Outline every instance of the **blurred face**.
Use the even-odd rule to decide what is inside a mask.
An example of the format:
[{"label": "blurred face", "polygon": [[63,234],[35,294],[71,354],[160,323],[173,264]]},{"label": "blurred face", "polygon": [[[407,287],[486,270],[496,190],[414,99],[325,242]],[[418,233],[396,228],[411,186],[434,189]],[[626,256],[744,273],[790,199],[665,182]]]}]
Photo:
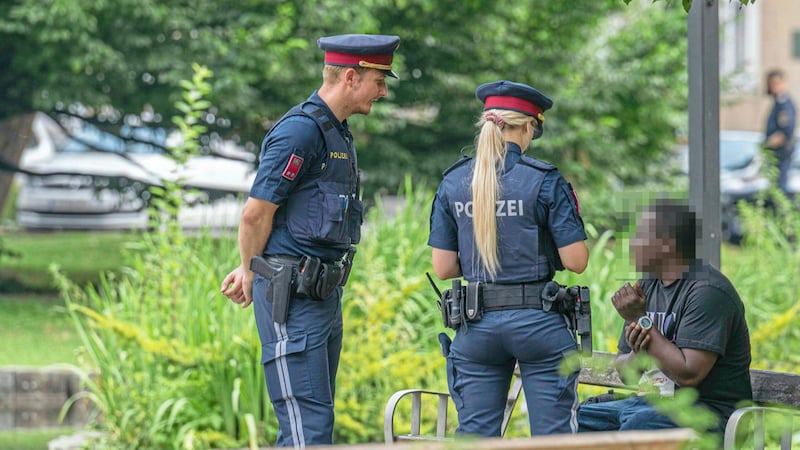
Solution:
[{"label": "blurred face", "polygon": [[663,262],[672,255],[672,249],[674,246],[674,240],[660,238],[656,236],[656,217],[655,213],[649,212],[644,212],[641,217],[634,236],[630,241],[630,249],[631,253],[634,257],[635,266],[637,271],[643,273],[658,274],[663,266]]},{"label": "blurred face", "polygon": [[352,114],[370,114],[372,103],[387,95],[387,87],[385,81],[386,76],[383,72],[372,69],[359,74],[354,71],[354,77],[351,84],[350,107]]},{"label": "blurred face", "polygon": [[767,80],[768,90],[769,95],[775,95],[783,93],[785,89],[784,81],[781,77],[777,76],[772,76]]}]

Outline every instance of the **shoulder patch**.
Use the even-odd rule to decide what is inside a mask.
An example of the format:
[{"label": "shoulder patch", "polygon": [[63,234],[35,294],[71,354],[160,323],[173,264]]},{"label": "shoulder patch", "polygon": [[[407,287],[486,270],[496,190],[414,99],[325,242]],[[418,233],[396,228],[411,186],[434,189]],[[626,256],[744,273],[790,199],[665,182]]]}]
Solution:
[{"label": "shoulder patch", "polygon": [[789,126],[790,125],[793,118],[791,116],[790,112],[787,110],[782,110],[778,115],[777,120],[778,124],[781,128],[785,128]]},{"label": "shoulder patch", "polygon": [[301,157],[293,153],[290,157],[284,170],[282,173],[282,177],[286,179],[291,181],[296,178],[303,163],[304,159]]},{"label": "shoulder patch", "polygon": [[443,173],[443,175],[445,175],[457,168],[467,163],[472,160],[472,158],[467,156],[462,156],[462,158],[457,161],[446,169]]},{"label": "shoulder patch", "polygon": [[567,183],[569,189],[573,199],[577,215],[580,216],[581,214],[581,209],[579,200],[576,192],[571,184],[572,183]]},{"label": "shoulder patch", "polygon": [[522,155],[520,162],[530,167],[533,167],[542,170],[548,171],[557,170],[556,166],[551,164],[528,156]]}]

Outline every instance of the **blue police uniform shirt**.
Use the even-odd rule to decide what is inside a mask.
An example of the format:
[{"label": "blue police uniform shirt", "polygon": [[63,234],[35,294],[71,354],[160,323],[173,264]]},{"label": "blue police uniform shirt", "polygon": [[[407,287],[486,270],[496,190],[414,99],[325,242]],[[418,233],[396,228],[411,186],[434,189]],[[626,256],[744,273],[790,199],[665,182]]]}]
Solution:
[{"label": "blue police uniform shirt", "polygon": [[796,112],[794,104],[788,94],[781,94],[775,99],[775,103],[768,118],[767,125],[766,135],[769,136],[776,132],[780,131],[786,136],[787,140],[784,146],[789,150],[793,144],[794,132],[796,120]]},{"label": "blue police uniform shirt", "polygon": [[[327,160],[325,140],[317,125],[312,118],[301,114],[283,118],[267,135],[262,143],[259,167],[249,196],[280,205],[279,209],[284,208],[294,188],[307,178],[319,177],[322,173]],[[274,224],[263,254],[296,256],[309,255],[330,261],[340,259],[348,246],[334,245],[308,245],[297,241],[291,234],[286,223]],[[348,142],[353,142],[346,121],[342,124],[315,91],[307,100],[322,109],[337,129]],[[293,156],[304,159],[296,174],[289,179],[284,174],[287,164]]]},{"label": "blue police uniform shirt", "polygon": [[[497,209],[500,264],[494,283],[514,283],[538,281],[553,275],[541,273],[541,269],[529,264],[544,252],[532,241],[527,246],[520,236],[538,225],[540,233],[550,233],[557,249],[587,238],[570,186],[557,170],[542,171],[544,175],[534,209],[514,197],[525,197],[514,192],[529,193],[533,189],[531,178],[524,172],[516,174],[515,170],[538,170],[520,163],[522,153],[520,147],[513,143],[509,143],[504,165],[504,173],[500,180],[503,197],[499,200]],[[458,252],[464,278],[468,281],[487,281],[482,268],[472,264],[466,259],[478,254],[469,228],[469,236],[459,236],[458,216],[465,210],[453,198],[457,191],[471,192],[470,185],[474,162],[470,161],[445,176],[437,191],[432,207],[430,233],[428,245],[435,248]],[[503,229],[510,230],[520,230],[512,236],[503,236]],[[539,224],[536,218],[546,218],[546,225]],[[459,242],[467,242],[469,248],[459,248]]]}]

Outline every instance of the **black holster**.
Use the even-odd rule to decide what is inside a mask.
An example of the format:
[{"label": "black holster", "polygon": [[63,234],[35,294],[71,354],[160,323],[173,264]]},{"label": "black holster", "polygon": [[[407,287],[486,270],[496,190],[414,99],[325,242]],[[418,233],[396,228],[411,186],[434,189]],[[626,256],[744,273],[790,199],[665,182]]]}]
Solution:
[{"label": "black holster", "polygon": [[267,297],[272,300],[272,313],[273,321],[280,324],[285,323],[288,317],[288,312],[293,278],[294,266],[290,264],[286,264],[274,259],[266,259],[260,256],[254,256],[250,262],[250,270],[264,277],[270,281],[267,293]]}]

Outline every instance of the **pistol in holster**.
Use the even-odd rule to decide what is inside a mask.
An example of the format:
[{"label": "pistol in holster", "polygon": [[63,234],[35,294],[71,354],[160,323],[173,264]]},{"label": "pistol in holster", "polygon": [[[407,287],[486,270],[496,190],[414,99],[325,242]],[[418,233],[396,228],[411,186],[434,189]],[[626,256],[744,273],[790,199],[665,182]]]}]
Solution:
[{"label": "pistol in holster", "polygon": [[253,256],[250,261],[250,270],[266,278],[270,282],[267,293],[267,297],[272,300],[272,313],[273,321],[277,323],[282,324],[287,321],[288,315],[289,304],[293,282],[295,266],[291,264],[281,262],[272,258],[266,259],[261,256]]},{"label": "pistol in holster", "polygon": [[554,281],[549,281],[541,293],[543,308],[545,312],[554,311],[565,315],[570,329],[579,339],[579,347],[582,353],[591,356],[592,352],[592,332],[591,315],[590,292],[587,286],[577,286],[565,287]]}]

